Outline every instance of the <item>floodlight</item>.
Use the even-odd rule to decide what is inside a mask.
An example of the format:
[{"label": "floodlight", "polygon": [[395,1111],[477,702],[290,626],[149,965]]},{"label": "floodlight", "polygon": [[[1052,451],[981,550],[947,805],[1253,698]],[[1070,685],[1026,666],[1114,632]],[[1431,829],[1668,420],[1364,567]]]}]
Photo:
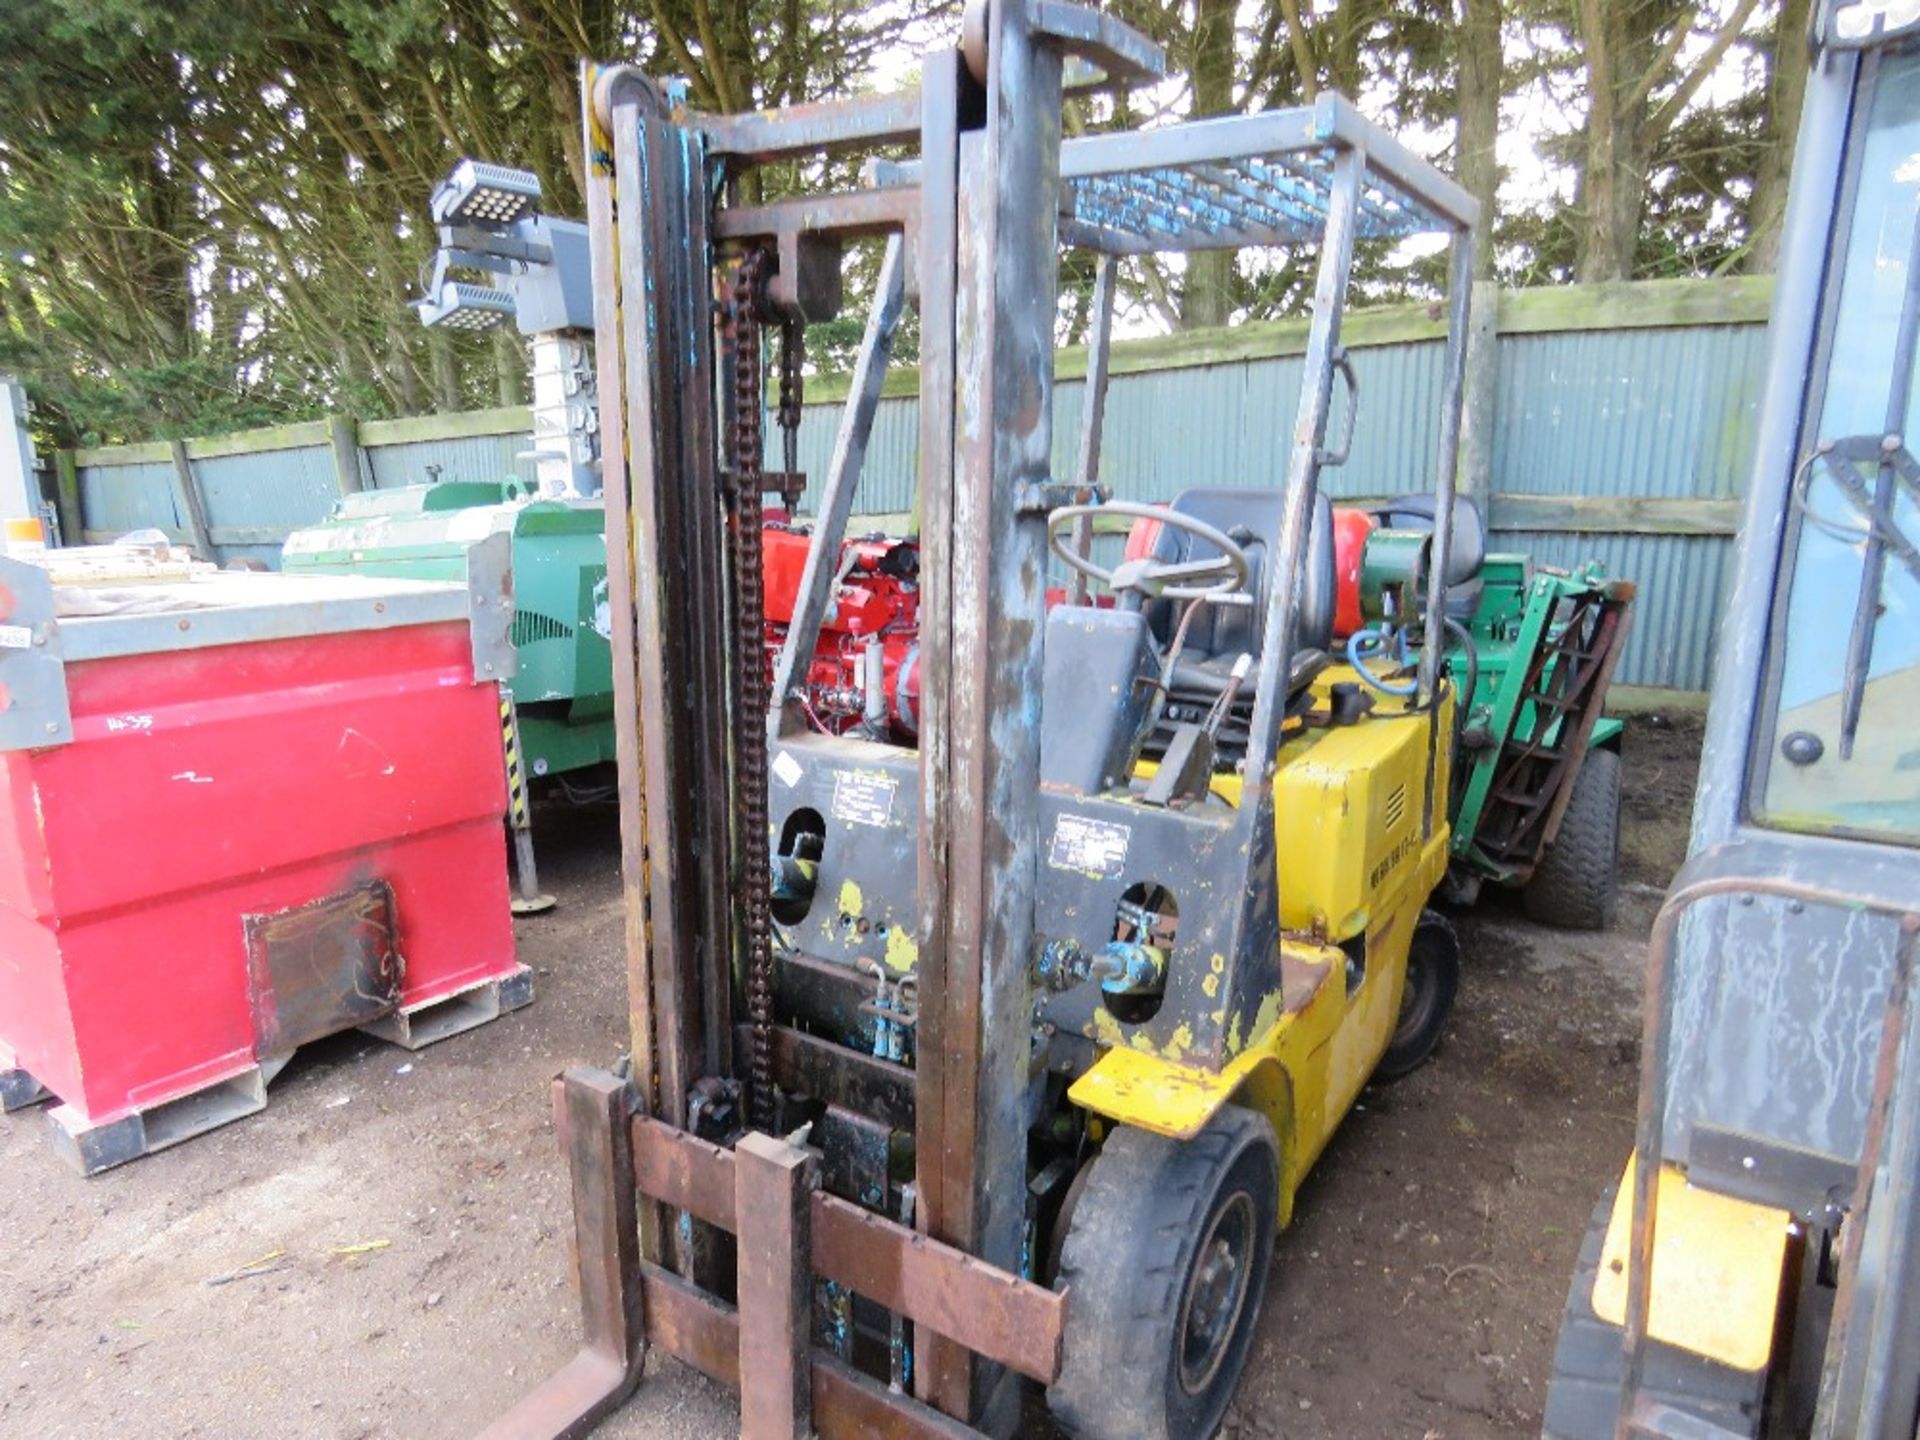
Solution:
[{"label": "floodlight", "polygon": [[533,172],[464,158],[434,190],[430,203],[431,216],[437,224],[464,223],[509,225],[535,207],[542,191],[538,178]]},{"label": "floodlight", "polygon": [[473,333],[488,331],[514,316],[517,309],[512,295],[501,289],[447,280],[427,298],[416,303],[423,325]]},{"label": "floodlight", "polygon": [[1920,27],[1920,4],[1913,0],[1837,0],[1828,18],[1827,42],[1842,48],[1866,48],[1889,41],[1906,32]]}]

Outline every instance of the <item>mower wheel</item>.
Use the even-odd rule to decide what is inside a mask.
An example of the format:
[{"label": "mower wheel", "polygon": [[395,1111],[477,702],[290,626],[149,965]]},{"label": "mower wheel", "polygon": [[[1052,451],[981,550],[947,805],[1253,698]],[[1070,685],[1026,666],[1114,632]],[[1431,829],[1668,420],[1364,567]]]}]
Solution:
[{"label": "mower wheel", "polygon": [[1055,1287],[1070,1290],[1061,1372],[1046,1394],[1059,1425],[1080,1440],[1205,1440],[1216,1433],[1245,1366],[1267,1284],[1276,1227],[1278,1164],[1273,1129],[1261,1114],[1228,1104],[1193,1139],[1180,1141],[1122,1125],[1108,1136],[1075,1203]]},{"label": "mower wheel", "polygon": [[[1542,1440],[1614,1440],[1622,1374],[1622,1329],[1597,1316],[1590,1301],[1614,1201],[1614,1187],[1609,1187],[1594,1211],[1582,1243],[1562,1321],[1546,1398]],[[1708,1425],[1714,1436],[1757,1437],[1762,1431],[1767,1374],[1739,1371],[1650,1339],[1643,1374],[1647,1394],[1664,1406]]]},{"label": "mower wheel", "polygon": [[1579,768],[1556,838],[1523,890],[1524,909],[1533,920],[1567,930],[1605,930],[1614,918],[1618,876],[1620,812],[1620,756],[1612,750],[1600,749],[1588,752]]},{"label": "mower wheel", "polygon": [[1449,1019],[1458,988],[1460,972],[1459,944],[1452,925],[1441,915],[1431,910],[1423,912],[1410,943],[1401,1006],[1393,1035],[1371,1078],[1385,1084],[1401,1079],[1425,1063],[1437,1048]]}]

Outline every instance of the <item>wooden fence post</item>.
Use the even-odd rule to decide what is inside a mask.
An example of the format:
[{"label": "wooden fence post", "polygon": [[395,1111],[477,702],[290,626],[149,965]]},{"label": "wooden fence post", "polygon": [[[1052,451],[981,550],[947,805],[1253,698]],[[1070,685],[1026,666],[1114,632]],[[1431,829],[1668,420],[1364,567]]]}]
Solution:
[{"label": "wooden fence post", "polygon": [[204,501],[184,440],[169,442],[176,485],[176,495],[183,518],[189,531],[193,547],[205,560],[217,562],[217,553],[214,549]]},{"label": "wooden fence post", "polygon": [[343,497],[366,489],[365,477],[361,467],[362,458],[357,422],[353,417],[335,414],[328,417],[327,424],[338,493]]},{"label": "wooden fence post", "polygon": [[56,485],[55,502],[62,546],[76,546],[84,544],[84,517],[76,459],[73,450],[63,449],[53,452]]},{"label": "wooden fence post", "polygon": [[1473,282],[1464,361],[1461,440],[1457,486],[1459,493],[1484,499],[1493,490],[1492,463],[1493,440],[1498,421],[1498,311],[1501,293],[1496,281]]}]

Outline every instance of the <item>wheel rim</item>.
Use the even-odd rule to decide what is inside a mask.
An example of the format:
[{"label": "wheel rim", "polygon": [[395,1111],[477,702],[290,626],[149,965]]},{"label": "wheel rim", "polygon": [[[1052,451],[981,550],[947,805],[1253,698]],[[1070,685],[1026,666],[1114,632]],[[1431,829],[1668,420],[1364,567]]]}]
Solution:
[{"label": "wheel rim", "polygon": [[1251,1289],[1253,1258],[1257,1252],[1256,1209],[1249,1194],[1237,1189],[1213,1214],[1191,1268],[1182,1302],[1176,1339],[1179,1383],[1188,1394],[1199,1395],[1213,1382],[1228,1355]]},{"label": "wheel rim", "polygon": [[1422,1032],[1430,1020],[1436,999],[1432,968],[1423,947],[1416,938],[1408,957],[1401,1004],[1392,1044],[1404,1044]]}]

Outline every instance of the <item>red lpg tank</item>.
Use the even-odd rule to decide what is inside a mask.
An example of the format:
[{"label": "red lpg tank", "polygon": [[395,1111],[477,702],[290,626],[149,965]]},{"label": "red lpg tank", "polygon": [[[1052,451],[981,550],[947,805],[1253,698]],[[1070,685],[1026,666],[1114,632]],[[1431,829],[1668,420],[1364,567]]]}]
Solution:
[{"label": "red lpg tank", "polygon": [[1365,510],[1343,507],[1333,507],[1333,525],[1336,581],[1335,636],[1340,638],[1348,637],[1363,627],[1364,623],[1360,600],[1360,576],[1367,542],[1377,522]]}]

